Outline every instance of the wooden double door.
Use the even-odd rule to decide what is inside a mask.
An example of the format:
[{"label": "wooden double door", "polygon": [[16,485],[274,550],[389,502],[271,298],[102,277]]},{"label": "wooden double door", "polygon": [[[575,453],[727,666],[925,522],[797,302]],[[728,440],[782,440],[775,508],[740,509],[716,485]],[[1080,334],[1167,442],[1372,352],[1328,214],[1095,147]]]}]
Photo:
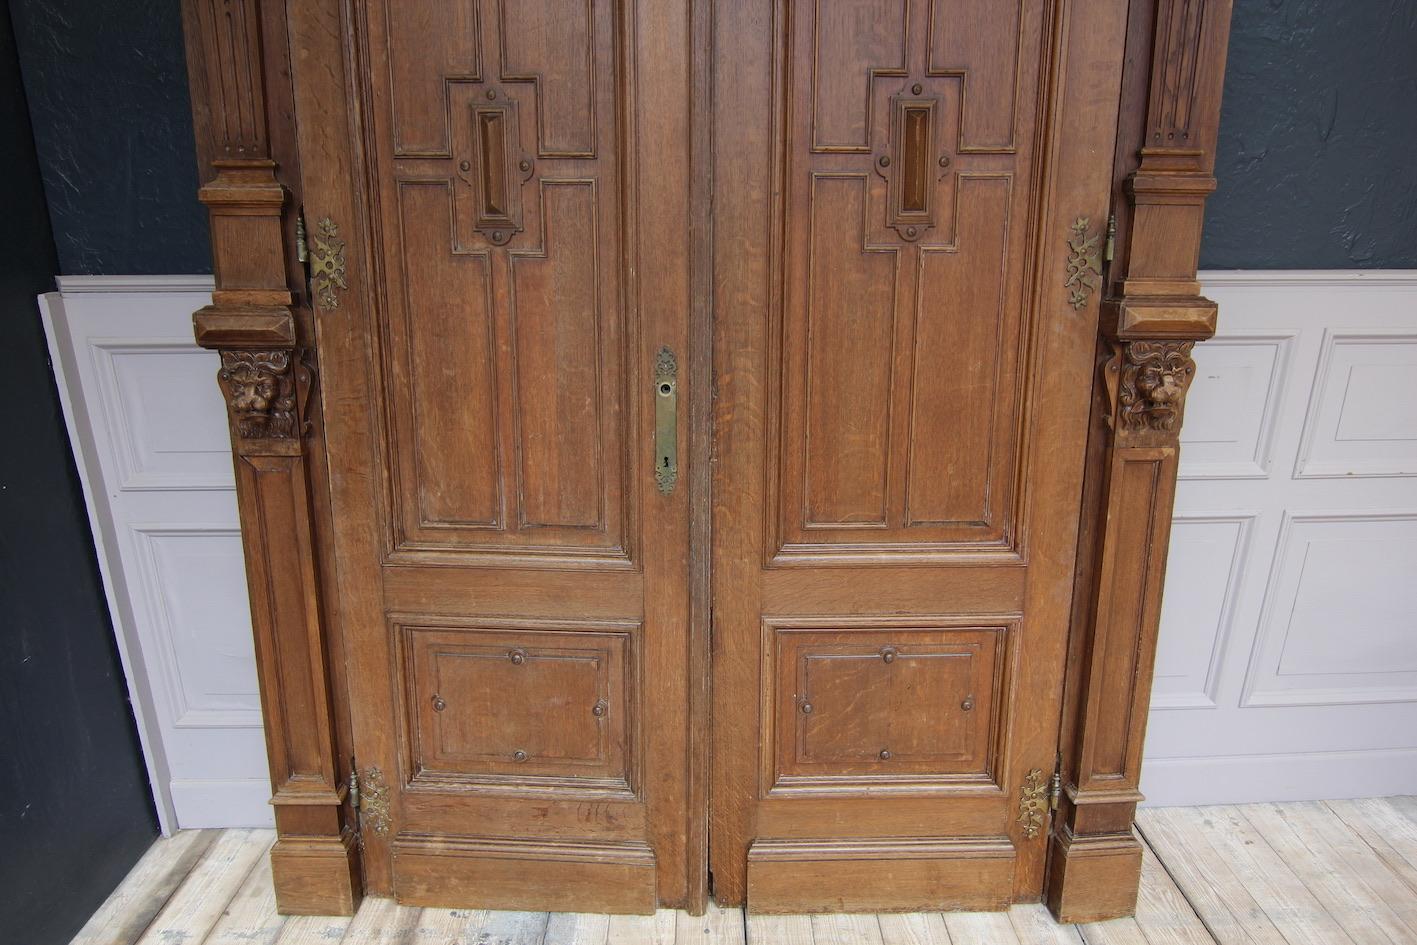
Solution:
[{"label": "wooden double door", "polygon": [[[190,0],[187,27],[205,57],[204,100],[240,106],[241,82],[265,81],[262,134],[247,134],[241,107],[221,109],[213,206],[219,285],[204,342],[222,348],[237,450],[256,612],[278,813],[277,880],[290,911],[326,911],[324,860],[344,854],[352,885],[415,904],[621,912],[722,901],[764,911],[995,908],[1043,896],[1097,361],[1102,240],[1112,199],[1129,5],[1038,0],[757,0],[695,5],[647,0],[316,0],[273,13],[249,2]],[[293,368],[272,367],[235,334],[268,314],[253,226],[256,191],[261,151],[296,154],[309,308],[291,331]],[[280,553],[251,547],[288,526],[293,501],[310,536]],[[222,31],[266,45],[265,74],[225,66],[257,56]],[[288,45],[288,72],[271,65],[272,37]],[[303,606],[303,637],[282,629]]]}]

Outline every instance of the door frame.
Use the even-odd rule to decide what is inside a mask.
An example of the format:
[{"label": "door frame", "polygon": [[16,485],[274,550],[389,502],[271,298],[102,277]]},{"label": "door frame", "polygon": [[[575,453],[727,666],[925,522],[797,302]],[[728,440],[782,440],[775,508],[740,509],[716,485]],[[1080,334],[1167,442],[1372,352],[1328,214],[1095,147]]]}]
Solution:
[{"label": "door frame", "polygon": [[[313,302],[305,278],[306,235],[297,231],[301,173],[293,116],[291,18],[277,0],[182,0],[202,201],[210,212],[216,289],[212,303],[193,314],[197,343],[221,353],[246,561],[278,840],[271,854],[278,907],[285,914],[352,914],[364,892],[386,891],[362,858],[348,775],[353,752],[333,552],[329,467],[320,406]],[[1147,0],[1130,5],[1117,149],[1113,157],[1115,253],[1104,271],[1101,242],[1076,246],[1077,279],[1103,296],[1099,317],[1099,376],[1095,383],[1059,748],[1061,792],[1050,830],[1047,878],[1040,894],[1062,921],[1088,921],[1129,914],[1135,906],[1142,850],[1132,831],[1158,623],[1184,394],[1192,376],[1191,345],[1214,334],[1217,307],[1201,295],[1195,277],[1205,199],[1214,187],[1215,147],[1231,0]],[[711,0],[686,0],[686,41],[690,43],[691,221],[687,470],[693,547],[690,580],[691,763],[690,912],[706,908],[710,625],[709,570],[712,353],[711,114]],[[258,376],[272,383],[279,396],[256,411],[237,411],[235,401]],[[300,94],[346,95],[341,69],[307,69],[312,85]],[[299,26],[342,37],[339,19],[316,13]],[[344,263],[328,241],[322,264],[336,269]]]}]

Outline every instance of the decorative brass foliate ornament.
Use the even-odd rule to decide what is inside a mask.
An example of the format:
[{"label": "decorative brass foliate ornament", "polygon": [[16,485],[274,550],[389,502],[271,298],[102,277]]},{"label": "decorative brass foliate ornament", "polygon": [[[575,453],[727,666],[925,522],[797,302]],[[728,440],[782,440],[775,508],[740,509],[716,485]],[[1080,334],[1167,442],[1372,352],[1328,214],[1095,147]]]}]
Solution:
[{"label": "decorative brass foliate ornament", "polygon": [[1016,823],[1021,825],[1024,836],[1029,839],[1037,837],[1042,829],[1047,808],[1048,783],[1041,769],[1033,768],[1027,775],[1020,789],[1020,813]]},{"label": "decorative brass foliate ornament", "polygon": [[1179,429],[1186,393],[1195,372],[1195,364],[1191,357],[1193,341],[1142,341],[1127,341],[1123,346],[1120,382],[1117,394],[1118,414],[1123,432],[1151,431],[1173,433]]},{"label": "decorative brass foliate ornament", "polygon": [[390,828],[389,811],[389,791],[381,771],[377,766],[371,766],[359,780],[359,800],[358,807],[362,825],[369,830],[380,835],[386,834]]},{"label": "decorative brass foliate ornament", "polygon": [[1071,227],[1071,235],[1067,241],[1069,253],[1065,286],[1068,292],[1068,301],[1074,310],[1081,310],[1101,284],[1101,254],[1099,248],[1101,234],[1087,235],[1091,219],[1080,216]]},{"label": "decorative brass foliate ornament", "polygon": [[310,254],[311,268],[311,283],[320,306],[329,309],[338,308],[339,302],[335,289],[348,289],[344,256],[345,242],[338,238],[338,227],[328,216],[317,223],[313,241],[313,250]]},{"label": "decorative brass foliate ornament", "polygon": [[299,416],[296,369],[294,353],[291,349],[257,350],[234,349],[221,351],[221,367],[218,374],[218,382],[226,397],[230,413],[238,435],[245,439],[286,439],[298,437],[304,424]]}]

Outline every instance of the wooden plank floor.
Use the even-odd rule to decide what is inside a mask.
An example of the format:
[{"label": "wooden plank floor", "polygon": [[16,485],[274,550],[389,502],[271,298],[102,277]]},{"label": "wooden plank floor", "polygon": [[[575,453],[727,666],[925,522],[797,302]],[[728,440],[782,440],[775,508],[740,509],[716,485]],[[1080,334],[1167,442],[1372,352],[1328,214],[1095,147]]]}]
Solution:
[{"label": "wooden plank floor", "polygon": [[1143,810],[1138,827],[1147,847],[1137,917],[1078,926],[1057,926],[1041,905],[1017,906],[1005,913],[942,913],[745,917],[740,910],[715,908],[699,919],[669,909],[644,917],[435,909],[400,906],[387,899],[367,899],[354,919],[276,916],[267,853],[274,838],[270,830],[187,831],[156,843],[73,941],[77,945],[1049,945],[1417,945],[1417,797],[1366,800]]}]

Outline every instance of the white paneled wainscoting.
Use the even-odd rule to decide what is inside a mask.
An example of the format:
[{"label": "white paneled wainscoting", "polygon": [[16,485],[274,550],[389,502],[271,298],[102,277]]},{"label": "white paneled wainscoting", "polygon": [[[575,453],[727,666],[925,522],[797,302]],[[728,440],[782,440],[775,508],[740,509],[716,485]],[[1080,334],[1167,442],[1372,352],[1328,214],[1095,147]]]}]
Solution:
[{"label": "white paneled wainscoting", "polygon": [[1142,789],[1153,805],[1331,798],[1407,793],[1417,788],[1417,272],[1243,272],[1202,274],[1206,292],[1220,304],[1220,332],[1196,350],[1197,374],[1189,396]]},{"label": "white paneled wainscoting", "polygon": [[[1143,786],[1151,804],[1212,804],[1407,794],[1417,787],[1417,272],[1203,273],[1206,290],[1221,305],[1221,332],[1195,352],[1198,370],[1188,407]],[[116,631],[163,827],[262,826],[271,820],[224,407],[216,386],[217,356],[192,344],[190,313],[207,302],[211,279],[198,277],[67,277],[42,303],[58,383],[86,496]]]}]

